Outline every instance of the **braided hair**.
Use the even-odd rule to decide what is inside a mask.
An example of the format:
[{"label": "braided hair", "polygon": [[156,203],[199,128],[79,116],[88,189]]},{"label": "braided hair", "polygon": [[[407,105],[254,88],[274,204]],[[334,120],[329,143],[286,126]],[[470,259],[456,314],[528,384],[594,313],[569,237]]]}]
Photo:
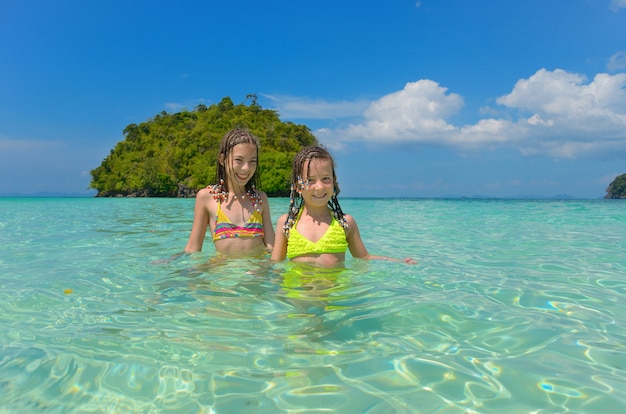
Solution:
[{"label": "braided hair", "polygon": [[302,177],[308,168],[313,159],[328,160],[331,162],[334,187],[334,192],[329,201],[328,206],[336,220],[341,224],[343,228],[347,229],[348,225],[341,208],[337,196],[340,191],[335,170],[335,163],[331,154],[324,148],[317,146],[307,146],[297,153],[292,164],[292,170],[290,194],[290,201],[288,215],[283,230],[284,234],[288,236],[303,205],[304,201],[300,193],[304,186],[304,182]]},{"label": "braided hair", "polygon": [[[234,190],[230,186],[226,169],[226,163],[233,147],[239,144],[254,144],[256,148],[257,161],[258,159],[259,147],[258,139],[246,129],[242,128],[236,128],[227,132],[221,140],[217,160],[216,175],[217,183],[213,188],[213,192],[224,197],[227,193],[227,189],[231,191]],[[259,166],[257,162],[257,167],[253,175],[245,185],[245,189],[249,194],[258,195],[256,189],[259,185]]]}]

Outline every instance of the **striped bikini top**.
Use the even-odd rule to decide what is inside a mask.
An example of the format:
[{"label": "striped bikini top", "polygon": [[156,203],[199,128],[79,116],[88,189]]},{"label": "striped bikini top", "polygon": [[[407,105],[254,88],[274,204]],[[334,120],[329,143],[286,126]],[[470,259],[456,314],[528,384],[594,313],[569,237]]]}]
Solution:
[{"label": "striped bikini top", "polygon": [[235,238],[239,237],[244,238],[263,237],[264,235],[262,216],[261,212],[256,208],[244,226],[239,226],[231,222],[230,220],[221,209],[221,203],[218,202],[218,208],[216,216],[215,231],[213,238],[214,241],[230,238]]}]

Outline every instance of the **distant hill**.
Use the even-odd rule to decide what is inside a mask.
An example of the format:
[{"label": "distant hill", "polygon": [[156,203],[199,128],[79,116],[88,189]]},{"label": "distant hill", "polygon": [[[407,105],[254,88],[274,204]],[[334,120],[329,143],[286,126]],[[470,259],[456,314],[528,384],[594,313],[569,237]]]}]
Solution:
[{"label": "distant hill", "polygon": [[618,176],[614,179],[606,190],[606,195],[603,197],[606,199],[626,199],[626,173]]},{"label": "distant hill", "polygon": [[303,146],[319,144],[307,126],[280,121],[277,111],[263,109],[257,104],[255,95],[249,95],[250,104],[234,104],[230,97],[223,98],[219,104],[209,106],[199,105],[192,111],[183,111],[171,114],[162,111],[153,118],[139,124],[130,124],[123,131],[125,139],[117,143],[115,147],[99,166],[91,171],[92,178],[90,188],[97,190],[97,197],[128,196],[179,197],[194,196],[197,190],[215,182],[217,155],[220,141],[226,132],[235,127],[245,127],[258,137],[260,144],[259,164],[260,182],[263,190],[270,196],[287,196],[289,191],[292,159]]}]

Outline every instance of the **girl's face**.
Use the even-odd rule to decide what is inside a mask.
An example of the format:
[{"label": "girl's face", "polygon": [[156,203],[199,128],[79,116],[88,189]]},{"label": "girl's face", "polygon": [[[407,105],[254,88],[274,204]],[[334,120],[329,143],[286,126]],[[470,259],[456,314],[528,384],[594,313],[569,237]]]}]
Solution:
[{"label": "girl's face", "polygon": [[334,192],[334,187],[333,166],[331,160],[325,159],[312,159],[308,164],[307,170],[303,178],[304,184],[301,194],[305,203],[314,206],[323,206],[327,204]]},{"label": "girl's face", "polygon": [[231,150],[226,160],[220,160],[221,163],[226,163],[225,167],[229,185],[229,191],[233,191],[236,187],[244,187],[253,176],[257,167],[257,147],[251,143],[242,143],[234,146]]}]

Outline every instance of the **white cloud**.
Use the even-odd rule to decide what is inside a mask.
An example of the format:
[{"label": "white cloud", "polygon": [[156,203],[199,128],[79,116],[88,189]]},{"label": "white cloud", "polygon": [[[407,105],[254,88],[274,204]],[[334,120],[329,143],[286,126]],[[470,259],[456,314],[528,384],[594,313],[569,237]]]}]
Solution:
[{"label": "white cloud", "polygon": [[607,67],[610,71],[615,71],[622,70],[626,69],[626,51],[619,51],[610,57]]},{"label": "white cloud", "polygon": [[626,8],[626,0],[611,0],[610,8],[611,10],[616,12],[620,9],[622,8]]},{"label": "white cloud", "polygon": [[[432,80],[421,80],[409,83],[401,90],[387,95],[369,104],[362,114],[362,121],[335,129],[322,129],[315,132],[319,140],[333,149],[340,149],[349,142],[356,141],[387,144],[401,142],[444,145],[460,150],[475,149],[490,149],[501,146],[515,147],[524,155],[540,154],[560,158],[611,155],[617,152],[626,153],[626,72],[613,75],[601,73],[596,75],[591,82],[587,82],[584,76],[558,69],[553,71],[542,69],[527,79],[518,80],[509,94],[499,97],[496,102],[510,115],[506,118],[494,116],[495,112],[481,108],[481,114],[489,116],[468,125],[454,125],[448,120],[463,108],[463,99]],[[317,112],[325,112],[318,107]]]},{"label": "white cloud", "polygon": [[0,138],[0,155],[12,157],[17,154],[21,154],[25,155],[32,154],[46,153],[51,150],[65,146],[62,143],[54,141],[27,139]]},{"label": "white cloud", "polygon": [[201,104],[205,104],[208,102],[203,98],[196,99],[190,100],[184,103],[178,102],[165,102],[163,105],[168,112],[173,113],[180,112],[188,110],[192,110],[196,107]]},{"label": "white cloud", "polygon": [[520,151],[525,154],[545,154],[557,157],[572,158],[588,155],[597,155],[613,151],[626,151],[626,72],[614,75],[604,74],[597,74],[591,82],[586,83],[584,76],[560,70],[549,71],[542,69],[529,78],[518,81],[510,94],[498,98],[497,102],[523,114],[510,132],[517,137]]},{"label": "white cloud", "polygon": [[374,142],[432,142],[439,143],[443,140],[448,140],[452,132],[457,128],[447,122],[446,118],[456,114],[463,107],[463,100],[458,94],[446,94],[447,89],[430,80],[420,80],[416,82],[407,83],[403,90],[389,94],[376,101],[372,102],[363,113],[364,122],[357,124],[353,124],[339,130],[324,130],[318,132],[328,138],[332,135],[340,140],[356,140]]},{"label": "white cloud", "polygon": [[167,102],[163,105],[171,112],[179,112],[185,108],[186,107],[182,104],[174,102]]},{"label": "white cloud", "polygon": [[357,116],[361,115],[370,102],[366,100],[329,102],[322,99],[313,99],[296,97],[284,95],[278,95],[262,94],[260,95],[270,100],[276,108],[282,118],[297,119],[334,119]]}]

